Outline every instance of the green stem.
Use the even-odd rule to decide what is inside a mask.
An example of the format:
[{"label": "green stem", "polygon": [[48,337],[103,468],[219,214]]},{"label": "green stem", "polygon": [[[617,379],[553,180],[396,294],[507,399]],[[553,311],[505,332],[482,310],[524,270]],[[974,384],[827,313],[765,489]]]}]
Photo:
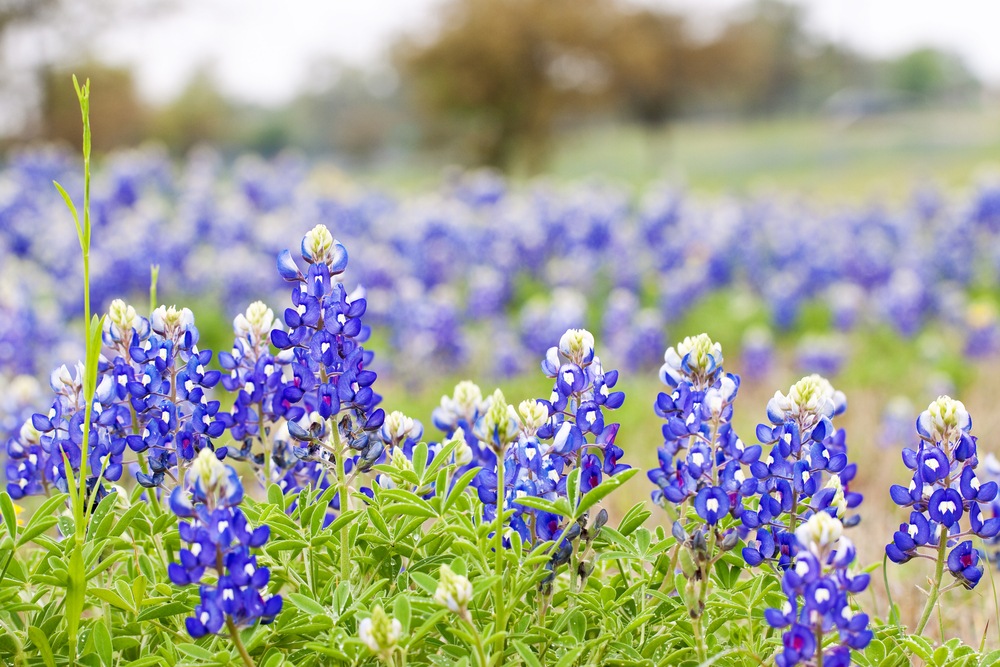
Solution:
[{"label": "green stem", "polygon": [[938,546],[934,578],[926,603],[914,634],[921,634],[929,621],[932,611],[936,604],[940,593],[940,586],[943,575],[948,535],[947,531],[942,528]]},{"label": "green stem", "polygon": [[467,615],[460,616],[469,629],[474,641],[474,647],[476,651],[477,662],[480,667],[488,667],[489,663],[487,659],[484,647],[478,630]]},{"label": "green stem", "polygon": [[705,643],[704,634],[702,626],[702,615],[698,614],[692,618],[692,627],[694,632],[696,643],[696,647],[699,663],[704,663],[707,659],[707,653]]},{"label": "green stem", "polygon": [[817,658],[816,667],[823,667],[823,644],[822,646],[823,635],[822,624],[817,624],[814,629],[816,645],[816,652]]},{"label": "green stem", "polygon": [[[328,422],[334,451],[337,463],[337,483],[341,515],[349,510],[349,482],[346,472],[346,457],[347,447],[341,442],[338,424],[332,417]],[[340,529],[340,568],[342,581],[347,581],[351,575],[349,545],[349,527],[346,522]],[[321,381],[326,382],[326,375],[325,368],[321,366]]]},{"label": "green stem", "polygon": [[241,640],[238,629],[232,619],[227,613],[226,618],[226,624],[230,635],[241,657],[243,662],[246,667],[255,667],[253,660]]},{"label": "green stem", "polygon": [[[495,546],[495,573],[498,578],[494,589],[495,627],[495,632],[504,632],[506,628],[506,612],[504,604],[503,565],[503,517],[505,509],[504,479],[503,460],[499,451],[497,456],[497,508],[495,520],[495,534],[494,538]],[[498,655],[502,661],[505,650],[505,639],[501,637]]]}]

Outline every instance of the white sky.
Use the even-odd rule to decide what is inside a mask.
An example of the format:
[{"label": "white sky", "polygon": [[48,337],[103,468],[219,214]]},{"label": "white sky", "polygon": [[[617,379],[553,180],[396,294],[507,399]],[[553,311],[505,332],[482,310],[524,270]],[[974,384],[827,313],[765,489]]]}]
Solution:
[{"label": "white sky", "polygon": [[[177,9],[152,21],[134,21],[108,30],[93,47],[93,52],[109,62],[134,64],[143,94],[155,102],[175,96],[197,66],[214,61],[214,74],[226,92],[244,100],[265,104],[281,104],[309,83],[311,65],[332,57],[354,64],[373,64],[383,57],[395,36],[434,25],[440,0],[175,0]],[[916,46],[931,45],[948,48],[962,54],[976,73],[990,83],[1000,83],[1000,2],[987,0],[795,0],[808,9],[810,28],[823,35],[875,55],[894,55]],[[745,0],[638,0],[646,3],[708,15],[745,4]]]}]

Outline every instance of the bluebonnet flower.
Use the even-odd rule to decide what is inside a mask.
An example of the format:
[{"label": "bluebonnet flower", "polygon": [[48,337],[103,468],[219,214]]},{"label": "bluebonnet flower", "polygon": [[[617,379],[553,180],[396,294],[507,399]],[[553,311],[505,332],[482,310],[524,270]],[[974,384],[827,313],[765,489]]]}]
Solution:
[{"label": "bluebonnet flower", "polygon": [[[559,517],[531,509],[517,502],[518,498],[529,496],[553,501],[567,495],[567,477],[573,470],[579,470],[579,493],[584,494],[601,483],[605,477],[617,475],[630,467],[620,462],[623,452],[615,443],[619,425],[606,422],[605,412],[619,408],[626,397],[623,392],[613,391],[618,379],[618,371],[605,371],[595,353],[593,337],[587,330],[570,330],[561,336],[559,345],[550,349],[542,363],[543,372],[555,381],[550,400],[537,399],[522,401],[516,409],[508,404],[499,389],[485,402],[478,391],[468,384],[456,391],[456,399],[443,399],[441,411],[435,413],[435,422],[446,426],[463,422],[473,414],[478,414],[472,431],[479,444],[471,445],[473,461],[487,461],[474,482],[487,520],[495,519],[498,509],[513,510],[508,529],[518,533],[524,542],[557,541],[558,545],[548,566],[554,575],[555,568],[569,561],[575,548],[584,553],[607,519],[607,512],[599,512],[588,528],[586,516],[568,525]],[[581,562],[580,577],[586,576],[590,566]],[[582,537],[582,543],[574,547],[574,541]]]},{"label": "bluebonnet flower", "polygon": [[479,386],[469,381],[462,381],[455,386],[452,396],[442,396],[440,404],[432,413],[432,423],[444,433],[446,438],[451,439],[459,430],[471,453],[471,457],[467,467],[496,468],[496,457],[487,445],[476,437],[474,428],[490,407],[491,398],[484,398]]},{"label": "bluebonnet flower", "polygon": [[[133,310],[115,301],[105,331],[105,340],[111,340],[117,355],[106,367],[115,380],[117,398],[128,403],[135,416],[134,422],[122,420],[114,431],[115,437],[123,437],[132,451],[145,453],[149,471],[137,473],[136,478],[141,485],[152,488],[160,486],[176,466],[188,466],[202,448],[215,449],[214,440],[225,432],[225,421],[219,417],[220,401],[210,399],[209,392],[220,380],[221,372],[206,368],[214,354],[209,350],[198,350],[199,334],[190,309],[161,306],[154,310],[149,321],[135,315]],[[121,350],[124,339],[129,341],[127,350]],[[218,454],[224,456],[227,448],[221,447]],[[123,316],[116,322],[116,313]]]},{"label": "bluebonnet flower", "polygon": [[791,387],[787,395],[777,391],[766,407],[770,424],[758,424],[756,435],[762,445],[771,448],[767,456],[751,464],[750,470],[757,482],[758,506],[756,510],[746,509],[741,516],[743,526],[757,532],[742,552],[748,564],[755,566],[766,560],[776,560],[781,568],[789,565],[794,555],[793,533],[800,522],[817,512],[827,512],[839,518],[848,526],[854,526],[861,517],[846,514],[860,505],[863,496],[850,490],[850,484],[857,472],[857,466],[848,462],[845,431],[834,429],[831,419],[846,410],[846,400],[842,392],[836,391],[827,380],[815,374],[801,379]]},{"label": "bluebonnet flower", "polygon": [[8,481],[7,490],[15,499],[28,495],[45,493],[53,487],[65,492],[69,487],[65,461],[78,474],[82,461],[84,434],[88,436],[89,472],[87,483],[93,501],[100,500],[107,493],[103,483],[118,481],[123,471],[124,438],[115,436],[112,427],[129,419],[127,409],[118,404],[111,379],[105,375],[99,379],[93,403],[90,428],[84,429],[85,403],[83,392],[83,365],[78,363],[73,374],[63,365],[50,375],[50,388],[56,396],[47,414],[35,413],[21,428],[18,436],[8,441],[7,450],[10,460],[6,467]]},{"label": "bluebonnet flower", "polygon": [[386,449],[380,433],[385,417],[384,410],[376,407],[382,398],[372,390],[377,375],[370,368],[374,356],[362,346],[371,332],[361,319],[367,308],[367,301],[357,293],[349,294],[343,284],[334,280],[347,269],[348,253],[324,225],[317,225],[303,237],[300,249],[302,259],[309,265],[306,274],[301,273],[287,250],[281,252],[277,262],[279,275],[294,285],[291,295],[293,307],[284,310],[284,321],[289,330],[277,328],[270,331],[271,343],[288,355],[291,372],[283,375],[272,404],[273,413],[286,419],[290,436],[302,444],[292,450],[297,459],[320,462],[341,479],[355,471],[369,471]]},{"label": "bluebonnet flower", "polygon": [[[847,667],[852,664],[851,650],[863,650],[872,640],[873,634],[868,628],[869,616],[851,609],[850,596],[866,590],[870,579],[868,574],[852,575],[849,570],[856,557],[856,549],[843,533],[844,527],[840,520],[824,512],[817,512],[797,528],[791,540],[796,565],[785,570],[782,577],[782,590],[788,599],[782,609],[765,609],[765,619],[771,627],[785,630],[782,636],[783,648],[775,657],[777,667],[811,666],[820,664],[819,652],[824,666]],[[837,642],[824,646],[824,637],[836,630]]]},{"label": "bluebonnet flower", "polygon": [[732,405],[739,388],[739,377],[724,373],[722,348],[705,334],[686,339],[664,353],[665,363],[660,372],[661,381],[674,389],[671,393],[660,392],[654,405],[655,413],[667,422],[662,427],[664,442],[658,450],[660,466],[648,472],[649,479],[659,487],[652,495],[654,502],[663,506],[680,504],[692,500],[694,508],[702,521],[713,527],[730,512],[737,517],[741,514],[744,496],[755,493],[756,481],[745,477],[742,466],[756,462],[762,452],[759,446],[746,447],[731,427]]},{"label": "bluebonnet flower", "polygon": [[[976,474],[978,462],[976,437],[971,435],[972,420],[963,403],[946,396],[940,396],[917,418],[917,431],[921,440],[916,450],[909,448],[903,450],[903,462],[914,474],[909,486],[893,485],[889,493],[894,503],[911,511],[908,522],[901,525],[886,548],[886,555],[895,563],[904,563],[920,554],[920,550],[937,552],[937,559],[950,547],[946,562],[948,570],[961,584],[970,589],[976,586],[983,573],[978,553],[966,537],[976,536],[992,541],[1000,532],[1000,518],[996,518],[993,506],[998,494],[998,484],[994,481],[981,483]],[[968,515],[967,529],[961,520]]]},{"label": "bluebonnet flower", "polygon": [[[250,550],[262,548],[271,533],[267,524],[253,529],[239,506],[243,498],[243,487],[235,470],[219,461],[216,454],[204,448],[194,461],[184,486],[175,487],[170,497],[170,507],[182,520],[179,524],[180,538],[188,546],[180,551],[180,563],[171,563],[168,567],[169,578],[177,586],[199,584],[200,603],[195,607],[194,615],[186,619],[187,630],[194,639],[221,631],[228,618],[238,628],[251,626],[258,621],[265,624],[272,622],[282,608],[282,597],[278,595],[264,597],[270,578],[270,569],[258,565],[257,558]],[[207,572],[214,572],[213,583],[202,582]]]},{"label": "bluebonnet flower", "polygon": [[[739,518],[743,512],[745,498],[756,491],[756,479],[746,477],[743,467],[757,461],[762,450],[758,445],[746,447],[732,428],[733,403],[739,388],[739,377],[724,372],[722,348],[705,334],[685,339],[666,351],[660,375],[662,381],[674,390],[660,393],[654,405],[655,413],[666,421],[662,429],[664,441],[658,450],[659,467],[648,472],[648,478],[659,487],[652,494],[653,501],[665,508],[673,522],[672,533],[678,544],[674,556],[693,587],[700,581],[701,593],[684,596],[691,618],[699,619],[703,612],[709,574],[717,559],[736,546],[741,536],[730,517]],[[688,507],[694,508],[694,516],[688,512]]]},{"label": "bluebonnet flower", "polygon": [[[284,371],[292,354],[274,355],[270,353],[270,334],[274,327],[274,314],[262,301],[251,303],[245,312],[237,315],[232,325],[236,336],[231,352],[219,352],[219,363],[227,373],[222,376],[221,385],[236,396],[230,413],[219,415],[235,441],[243,443],[239,449],[229,453],[235,458],[249,460],[263,470],[265,480],[273,481],[270,474],[274,457],[272,443],[276,431],[286,412],[281,403]],[[253,451],[256,442],[258,451]]]}]

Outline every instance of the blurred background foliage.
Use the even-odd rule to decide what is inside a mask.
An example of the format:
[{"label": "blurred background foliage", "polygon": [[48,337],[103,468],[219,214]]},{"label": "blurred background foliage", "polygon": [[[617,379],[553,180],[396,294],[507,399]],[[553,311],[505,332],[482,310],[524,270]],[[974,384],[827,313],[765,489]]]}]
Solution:
[{"label": "blurred background foliage", "polygon": [[[0,3],[0,52],[10,51],[14,28],[36,25],[56,31],[71,56],[48,60],[41,54],[15,81],[9,74],[2,79],[9,105],[15,98],[21,107],[2,142],[8,148],[45,139],[75,145],[80,127],[66,83],[71,71],[91,78],[96,92],[92,123],[99,151],[153,139],[180,156],[197,144],[210,143],[233,155],[248,150],[270,155],[291,148],[313,155],[333,155],[344,167],[395,175],[404,185],[432,165],[491,166],[519,176],[546,172],[559,177],[561,163],[611,165],[604,171],[634,181],[677,172],[699,184],[700,174],[683,161],[687,138],[731,132],[732,127],[750,128],[749,134],[733,137],[736,146],[775,119],[792,129],[790,142],[772,136],[770,143],[795,150],[810,140],[794,132],[811,124],[820,135],[900,117],[924,139],[952,135],[926,132],[928,125],[980,110],[989,94],[956,54],[926,46],[886,60],[866,55],[809,32],[802,6],[762,0],[739,7],[708,32],[690,17],[672,10],[615,0],[444,0],[434,27],[398,35],[385,62],[363,68],[330,61],[312,63],[316,84],[281,106],[259,107],[228,98],[216,83],[210,62],[196,72],[176,99],[155,105],[141,98],[135,76],[127,67],[106,64],[88,52],[85,26],[123,14],[155,18],[171,11],[171,0],[148,0],[127,5],[117,0],[10,0]],[[615,156],[600,152],[610,136],[621,140],[626,151],[639,142],[642,154],[626,153],[632,171],[615,171]],[[987,133],[978,140],[987,143],[997,138]],[[741,184],[737,173],[727,184]]]}]

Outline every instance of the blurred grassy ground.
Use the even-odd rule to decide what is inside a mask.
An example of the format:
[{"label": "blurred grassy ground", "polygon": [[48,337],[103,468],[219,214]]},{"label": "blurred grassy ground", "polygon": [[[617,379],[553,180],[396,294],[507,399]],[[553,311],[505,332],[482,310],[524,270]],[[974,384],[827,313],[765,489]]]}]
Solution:
[{"label": "blurred grassy ground", "polygon": [[[982,169],[1000,165],[1000,104],[990,99],[979,108],[955,110],[928,110],[870,116],[852,120],[819,116],[774,118],[755,120],[683,120],[655,133],[628,126],[589,126],[566,130],[557,135],[551,159],[543,174],[546,179],[571,182],[596,176],[634,189],[665,180],[686,185],[695,193],[741,193],[773,190],[839,202],[865,201],[873,197],[896,199],[909,195],[915,184],[928,180],[945,187],[966,187]],[[405,191],[419,191],[439,183],[445,160],[427,155],[420,155],[356,173],[357,181]],[[514,179],[523,181],[530,174],[519,172]]]}]

